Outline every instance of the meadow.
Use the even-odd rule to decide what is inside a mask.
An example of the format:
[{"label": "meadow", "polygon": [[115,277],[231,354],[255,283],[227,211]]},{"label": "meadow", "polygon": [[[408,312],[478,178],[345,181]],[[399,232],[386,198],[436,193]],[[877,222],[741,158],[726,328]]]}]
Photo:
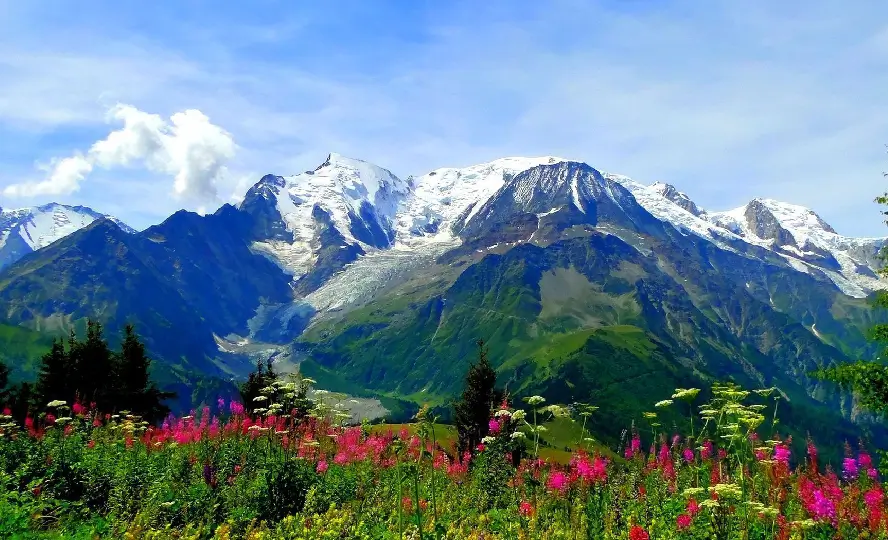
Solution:
[{"label": "meadow", "polygon": [[[710,401],[699,403],[697,389],[677,389],[628,428],[621,447],[604,451],[584,428],[595,409],[548,404],[537,395],[518,403],[503,402],[491,410],[486,436],[472,451],[456,452],[454,429],[436,423],[424,408],[411,425],[348,425],[340,401],[320,399],[306,416],[285,411],[270,399],[293,384],[281,381],[274,390],[254,398],[260,406],[250,415],[242,403],[221,401],[185,416],[171,416],[155,427],[128,413],[108,414],[81,403],[49,402],[43,413],[15,423],[7,410],[0,419],[0,538],[252,539],[630,539],[815,539],[888,538],[888,510],[880,475],[866,450],[847,447],[840,471],[818,464],[818,450],[810,443],[804,455],[792,455],[790,442],[779,437],[778,394],[771,389],[750,392],[729,384],[713,386]],[[659,420],[662,413],[678,406],[696,411],[687,426],[666,429]],[[554,429],[578,435],[571,452],[555,453],[544,444]]]}]

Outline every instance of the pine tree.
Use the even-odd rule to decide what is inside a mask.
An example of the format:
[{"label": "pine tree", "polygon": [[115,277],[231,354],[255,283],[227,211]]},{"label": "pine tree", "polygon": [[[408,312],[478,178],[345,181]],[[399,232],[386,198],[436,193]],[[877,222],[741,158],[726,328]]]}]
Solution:
[{"label": "pine tree", "polygon": [[5,363],[0,359],[0,405],[4,402],[9,392],[7,386],[9,382],[9,370]]},{"label": "pine tree", "polygon": [[[38,400],[37,407],[44,407],[49,401],[58,400],[69,402],[73,399],[75,390],[74,371],[69,355],[61,338],[53,341],[51,350],[42,356],[34,397]],[[70,338],[76,343],[73,331]]]},{"label": "pine tree", "polygon": [[276,375],[273,370],[271,360],[268,361],[266,370],[266,364],[259,360],[254,371],[250,373],[247,380],[241,385],[239,389],[246,411],[252,415],[255,409],[263,406],[254,400],[261,394],[262,389],[271,385],[276,379]]},{"label": "pine tree", "polygon": [[163,400],[174,397],[173,393],[160,392],[150,380],[149,372],[151,361],[146,352],[144,344],[139,340],[132,324],[128,324],[125,328],[120,352],[114,355],[114,369],[116,385],[114,389],[115,401],[118,410],[127,410],[139,415],[149,422],[153,422],[160,419],[169,414],[169,408],[163,404]]},{"label": "pine tree", "polygon": [[83,402],[88,403],[95,402],[101,410],[111,410],[115,408],[114,398],[115,376],[111,350],[104,338],[102,325],[98,322],[90,320],[87,323],[87,331],[86,340],[79,344],[79,354],[75,363],[78,398]]},{"label": "pine tree", "polygon": [[465,388],[459,401],[454,404],[454,419],[458,434],[458,449],[460,456],[466,451],[475,449],[483,437],[487,436],[489,429],[489,422],[493,408],[502,400],[502,392],[496,390],[496,374],[489,362],[487,356],[487,351],[483,340],[479,340],[477,344],[478,348],[478,361],[470,365],[465,380]]}]

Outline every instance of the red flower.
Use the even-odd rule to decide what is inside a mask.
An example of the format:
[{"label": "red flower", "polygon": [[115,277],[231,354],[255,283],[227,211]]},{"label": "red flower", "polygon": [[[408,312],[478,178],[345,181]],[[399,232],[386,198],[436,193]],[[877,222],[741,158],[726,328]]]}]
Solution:
[{"label": "red flower", "polygon": [[522,501],[519,505],[519,515],[526,517],[530,517],[533,515],[534,511],[533,507],[530,502],[526,501]]},{"label": "red flower", "polygon": [[483,452],[485,449],[485,445],[482,443],[477,446],[476,449],[479,452]]},{"label": "red flower", "polygon": [[425,499],[421,499],[419,503],[419,508],[423,510],[426,510],[428,506],[428,501]]},{"label": "red flower", "polygon": [[328,463],[324,460],[322,460],[318,462],[317,467],[317,472],[321,474],[325,473],[326,472],[328,468]]},{"label": "red flower", "polygon": [[629,540],[649,540],[650,538],[648,532],[641,527],[636,525],[633,525],[630,530],[629,536]]},{"label": "red flower", "polygon": [[690,516],[696,515],[699,511],[699,505],[695,499],[691,498],[688,502],[687,507],[687,511]]},{"label": "red flower", "polygon": [[412,499],[409,497],[404,497],[402,500],[402,506],[404,510],[408,512],[412,512],[413,510],[413,506]]},{"label": "red flower", "polygon": [[676,522],[677,529],[680,531],[685,531],[691,526],[692,520],[691,516],[687,514],[682,514],[677,517]]},{"label": "red flower", "polygon": [[88,448],[92,449],[94,448],[96,444],[95,440],[90,440],[87,444]]}]

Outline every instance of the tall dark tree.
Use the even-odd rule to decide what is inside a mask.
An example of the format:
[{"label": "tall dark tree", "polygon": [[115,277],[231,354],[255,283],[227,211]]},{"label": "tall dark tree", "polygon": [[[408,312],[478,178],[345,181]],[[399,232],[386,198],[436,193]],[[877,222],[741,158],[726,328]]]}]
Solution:
[{"label": "tall dark tree", "polygon": [[264,406],[255,401],[255,398],[262,394],[262,389],[272,385],[275,381],[277,377],[273,369],[271,359],[265,364],[262,360],[258,360],[256,365],[256,369],[250,373],[247,380],[239,388],[244,407],[249,414],[253,414],[254,410]]},{"label": "tall dark tree", "polygon": [[489,362],[485,345],[483,340],[479,340],[477,344],[478,350],[478,360],[470,365],[465,380],[465,388],[460,398],[454,405],[454,420],[458,433],[458,450],[461,456],[465,451],[474,450],[481,440],[489,431],[489,423],[493,409],[501,402],[503,394],[495,388],[496,384],[496,374]]},{"label": "tall dark tree", "polygon": [[77,398],[86,403],[96,403],[101,410],[112,410],[117,408],[114,402],[116,382],[113,355],[103,335],[103,326],[98,322],[89,320],[87,324],[87,333],[85,341],[77,343],[70,352],[75,361]]},{"label": "tall dark tree", "polygon": [[9,370],[5,363],[0,359],[0,404],[2,404],[5,400],[9,391],[7,387],[9,382]]},{"label": "tall dark tree", "polygon": [[162,401],[174,397],[173,393],[160,392],[151,380],[149,372],[151,361],[146,352],[145,346],[138,337],[132,324],[128,324],[125,328],[120,352],[114,355],[116,387],[115,392],[115,402],[118,410],[127,410],[140,415],[148,421],[153,422],[166,416],[171,411]]},{"label": "tall dark tree", "polygon": [[[35,391],[35,398],[40,401],[37,407],[43,407],[49,402],[55,400],[71,401],[75,392],[75,374],[73,364],[69,362],[69,356],[66,351],[64,341],[60,338],[53,341],[51,350],[42,356]],[[76,343],[76,339],[72,332],[71,342]]]},{"label": "tall dark tree", "polygon": [[102,324],[88,320],[86,340],[79,341],[73,329],[69,337],[67,351],[63,339],[55,340],[50,351],[42,357],[37,384],[33,394],[38,410],[55,399],[71,403],[78,400],[85,404],[95,404],[98,409],[105,412],[127,410],[151,422],[158,420],[170,412],[164,404],[164,400],[174,397],[174,393],[160,392],[149,378],[150,359],[132,326],[126,327],[120,352],[112,352],[104,338]]}]

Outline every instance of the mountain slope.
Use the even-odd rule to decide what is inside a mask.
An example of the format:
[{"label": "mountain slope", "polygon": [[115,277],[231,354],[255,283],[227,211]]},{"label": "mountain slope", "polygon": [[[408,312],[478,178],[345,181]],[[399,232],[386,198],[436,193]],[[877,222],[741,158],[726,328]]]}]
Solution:
[{"label": "mountain slope", "polygon": [[0,269],[15,262],[28,253],[42,248],[78,230],[99,219],[107,218],[115,222],[124,230],[132,234],[133,230],[115,218],[101,214],[83,206],[71,206],[54,203],[50,203],[41,206],[11,210],[0,210]]},{"label": "mountain slope", "polygon": [[126,233],[110,220],[99,220],[59,241],[29,255],[0,273],[0,299],[5,307],[3,315],[7,321],[47,332],[64,331],[92,316],[106,323],[109,334],[117,334],[126,322],[134,322],[152,354],[160,360],[159,375],[162,382],[170,384],[200,376],[219,377],[242,376],[250,367],[250,361],[221,354],[214,338],[234,332],[245,332],[247,320],[264,300],[281,302],[290,298],[289,278],[274,264],[251,253],[246,238],[250,225],[243,215],[231,206],[225,206],[213,215],[203,216],[181,211],[161,224],[136,234]]}]

